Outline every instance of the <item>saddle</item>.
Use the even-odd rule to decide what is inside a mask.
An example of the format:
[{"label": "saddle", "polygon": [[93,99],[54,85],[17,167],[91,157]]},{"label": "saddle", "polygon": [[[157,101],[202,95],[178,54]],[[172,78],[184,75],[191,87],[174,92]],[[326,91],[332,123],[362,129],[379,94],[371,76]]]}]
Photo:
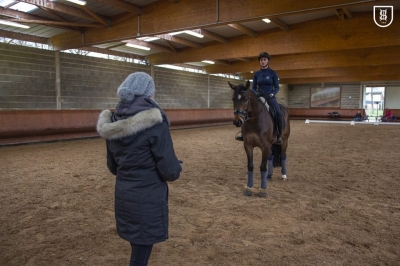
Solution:
[{"label": "saddle", "polygon": [[[275,110],[274,106],[269,106],[269,105],[266,99],[263,94],[262,96],[257,94],[257,97],[259,101],[263,104],[264,104],[271,116],[273,121],[274,127],[274,133],[278,132],[278,128],[277,123],[278,123],[276,114],[276,110]],[[285,121],[282,116],[282,128],[283,130],[286,126]],[[261,91],[260,93],[262,93]]]}]

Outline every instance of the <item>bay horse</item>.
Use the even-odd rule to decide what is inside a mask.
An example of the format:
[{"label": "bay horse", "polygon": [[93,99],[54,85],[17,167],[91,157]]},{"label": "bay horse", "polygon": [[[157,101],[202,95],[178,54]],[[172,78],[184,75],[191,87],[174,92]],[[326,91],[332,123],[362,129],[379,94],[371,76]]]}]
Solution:
[{"label": "bay horse", "polygon": [[279,104],[282,114],[282,145],[274,144],[277,140],[276,131],[274,127],[274,123],[273,118],[266,105],[262,102],[262,98],[257,97],[255,93],[250,87],[250,83],[248,80],[245,85],[241,84],[236,86],[227,81],[234,92],[232,98],[234,110],[234,119],[233,123],[236,127],[240,127],[244,142],[244,147],[247,157],[248,178],[246,187],[243,194],[250,197],[255,191],[253,188],[253,151],[255,147],[261,148],[262,156],[260,168],[261,180],[261,188],[257,196],[266,197],[267,180],[272,180],[273,170],[274,167],[281,167],[282,180],[287,180],[286,171],[286,152],[288,145],[288,140],[290,133],[290,124],[288,110],[283,105]]}]

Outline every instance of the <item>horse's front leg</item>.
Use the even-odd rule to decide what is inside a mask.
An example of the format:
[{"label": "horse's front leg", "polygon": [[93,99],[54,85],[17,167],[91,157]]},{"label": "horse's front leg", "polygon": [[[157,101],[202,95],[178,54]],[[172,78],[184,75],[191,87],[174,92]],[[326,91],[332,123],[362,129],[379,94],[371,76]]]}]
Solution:
[{"label": "horse's front leg", "polygon": [[253,172],[254,168],[253,163],[253,147],[247,146],[245,144],[245,149],[247,157],[247,165],[248,171],[247,178],[247,185],[244,192],[244,195],[249,196],[251,196],[253,193]]},{"label": "horse's front leg", "polygon": [[262,197],[266,197],[267,179],[267,160],[269,156],[269,147],[263,147],[262,152],[262,159],[260,167],[261,181],[261,188],[258,194],[258,196]]}]

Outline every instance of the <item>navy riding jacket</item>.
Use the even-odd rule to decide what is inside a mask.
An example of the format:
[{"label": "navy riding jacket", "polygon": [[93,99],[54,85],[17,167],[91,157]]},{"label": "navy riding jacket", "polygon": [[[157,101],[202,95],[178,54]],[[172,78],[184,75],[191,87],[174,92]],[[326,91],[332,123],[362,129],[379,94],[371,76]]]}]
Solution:
[{"label": "navy riding jacket", "polygon": [[261,69],[254,73],[252,89],[255,93],[257,92],[257,88],[266,96],[267,96],[272,93],[275,95],[278,93],[279,89],[279,82],[278,77],[275,71],[269,68],[265,69]]}]

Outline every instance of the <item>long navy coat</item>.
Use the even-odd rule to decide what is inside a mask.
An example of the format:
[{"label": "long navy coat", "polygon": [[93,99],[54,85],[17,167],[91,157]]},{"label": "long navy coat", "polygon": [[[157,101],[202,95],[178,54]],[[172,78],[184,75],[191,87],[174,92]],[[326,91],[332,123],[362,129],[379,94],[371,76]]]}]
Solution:
[{"label": "long navy coat", "polygon": [[168,238],[168,186],[166,181],[173,181],[179,178],[182,168],[175,154],[168,124],[163,117],[161,111],[157,108],[151,108],[137,113],[125,119],[114,121],[112,113],[106,109],[100,114],[97,129],[100,135],[106,139],[107,149],[107,165],[111,173],[116,174],[115,197],[115,214],[118,234],[124,239],[132,243],[140,245],[148,245],[163,241]]}]

